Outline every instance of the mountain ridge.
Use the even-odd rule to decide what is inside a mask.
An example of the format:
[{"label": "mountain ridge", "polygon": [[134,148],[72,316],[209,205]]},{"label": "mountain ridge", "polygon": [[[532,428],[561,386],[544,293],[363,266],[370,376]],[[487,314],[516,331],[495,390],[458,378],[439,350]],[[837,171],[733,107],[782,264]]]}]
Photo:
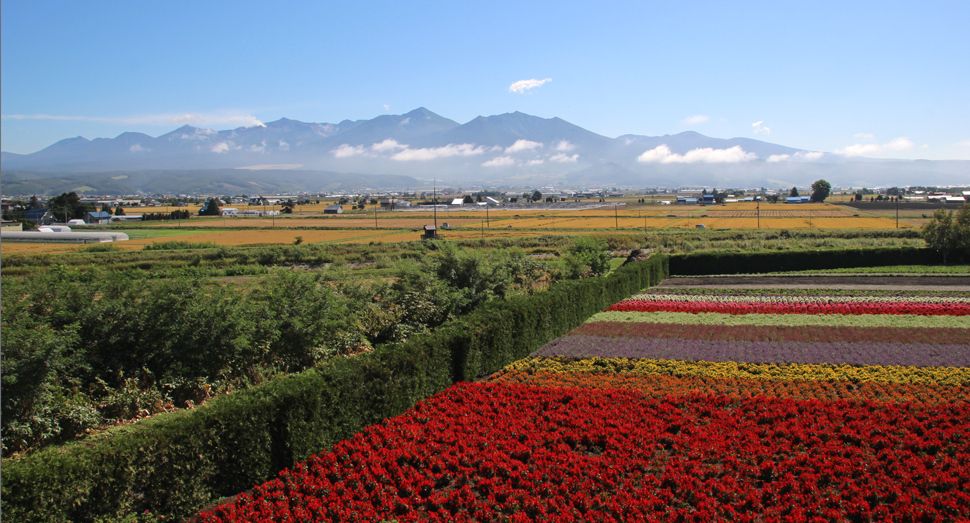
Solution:
[{"label": "mountain ridge", "polygon": [[[839,164],[837,183],[861,181],[875,186],[890,183],[936,183],[936,179],[959,177],[954,183],[967,182],[967,169],[940,162],[920,163],[914,174],[927,180],[898,180],[881,175],[879,170],[888,160],[852,159],[830,153],[810,151],[745,137],[715,138],[693,131],[653,136],[626,134],[612,139],[556,117],[544,118],[517,111],[489,116],[479,116],[462,124],[421,107],[400,115],[386,114],[370,119],[329,123],[316,123],[284,118],[256,126],[221,130],[205,129],[186,124],[156,137],[136,132],[124,132],[113,138],[88,139],[80,136],[61,140],[37,152],[26,154],[2,153],[0,167],[3,172],[20,171],[73,173],[90,172],[235,169],[256,165],[291,165],[303,170],[426,178],[430,175],[459,184],[485,180],[496,183],[526,178],[576,180],[596,184],[662,185],[671,186],[733,183],[752,186],[773,179],[810,183],[822,173],[832,173],[831,164]],[[902,164],[889,172],[915,172]]]}]

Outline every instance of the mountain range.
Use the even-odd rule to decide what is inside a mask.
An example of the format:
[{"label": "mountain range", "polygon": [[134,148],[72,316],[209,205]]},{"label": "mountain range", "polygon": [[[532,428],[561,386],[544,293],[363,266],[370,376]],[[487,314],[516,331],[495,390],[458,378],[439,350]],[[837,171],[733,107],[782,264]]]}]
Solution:
[{"label": "mountain range", "polygon": [[[287,187],[316,191],[354,181],[412,187],[432,178],[448,183],[501,185],[648,186],[780,187],[803,186],[823,177],[837,186],[970,183],[970,162],[849,159],[840,155],[795,148],[747,138],[713,138],[691,131],[661,136],[625,135],[610,139],[558,118],[542,118],[518,112],[478,117],[462,125],[421,107],[405,114],[336,123],[308,123],[284,118],[258,126],[219,131],[186,125],[157,137],[128,131],[114,138],[69,138],[31,154],[0,153],[4,194],[14,193],[11,183],[55,179],[100,191],[110,179],[118,186],[145,193],[160,185],[170,188],[173,180],[189,181],[207,173],[210,187],[245,188],[271,181],[266,190],[283,182]],[[85,181],[97,179],[99,187]]]}]

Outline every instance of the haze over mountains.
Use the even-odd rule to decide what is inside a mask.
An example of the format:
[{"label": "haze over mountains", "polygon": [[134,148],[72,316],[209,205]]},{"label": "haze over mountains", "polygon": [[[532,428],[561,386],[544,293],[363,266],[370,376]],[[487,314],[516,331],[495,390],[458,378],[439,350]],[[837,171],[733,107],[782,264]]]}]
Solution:
[{"label": "haze over mountains", "polygon": [[688,185],[724,187],[777,187],[804,186],[821,177],[838,186],[868,186],[970,183],[970,161],[872,160],[788,147],[748,138],[715,139],[692,131],[658,137],[627,135],[609,139],[558,118],[546,119],[517,112],[491,116],[480,116],[462,125],[421,107],[405,114],[336,123],[307,123],[285,118],[259,126],[217,131],[187,125],[158,137],[128,131],[114,138],[86,139],[82,137],[65,139],[33,154],[2,153],[4,192],[25,176],[39,178],[63,177],[69,185],[84,176],[101,176],[138,191],[151,192],[152,187],[132,185],[136,179],[170,187],[165,178],[186,180],[185,171],[219,173],[214,186],[250,187],[269,175],[278,181],[288,178],[291,189],[315,191],[342,184],[340,173],[392,176],[356,177],[356,181],[413,187],[433,177],[446,183],[465,184],[672,187]]}]

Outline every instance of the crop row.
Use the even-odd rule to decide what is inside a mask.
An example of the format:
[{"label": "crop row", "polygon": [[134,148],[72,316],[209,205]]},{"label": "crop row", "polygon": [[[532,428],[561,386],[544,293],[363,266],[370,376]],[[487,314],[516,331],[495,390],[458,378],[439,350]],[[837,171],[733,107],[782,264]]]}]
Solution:
[{"label": "crop row", "polygon": [[551,389],[489,384],[459,384],[402,415],[379,424],[233,501],[200,515],[205,523],[253,521],[649,521],[784,521],[955,520],[970,517],[970,453],[967,446],[970,406],[961,404],[913,409],[895,404],[802,401],[762,398],[734,400],[721,396],[699,395],[654,400],[632,391]]},{"label": "crop row", "polygon": [[770,380],[804,380],[896,383],[921,384],[934,384],[946,386],[970,386],[970,367],[929,367],[865,365],[861,366],[826,364],[776,364],[729,362],[691,361],[667,359],[587,358],[557,358],[527,358],[511,363],[505,369],[526,372],[550,371],[562,373],[581,372],[608,374],[653,375]]},{"label": "crop row", "polygon": [[826,342],[880,342],[884,343],[915,342],[970,345],[970,329],[950,328],[907,328],[889,327],[875,328],[848,326],[802,326],[798,327],[786,325],[690,325],[670,323],[612,322],[597,321],[584,323],[571,331],[568,335],[579,335],[642,338],[672,338],[706,340],[727,340]]},{"label": "crop row", "polygon": [[735,314],[719,313],[608,311],[591,316],[587,322],[673,323],[687,325],[761,326],[777,325],[796,326],[824,326],[837,327],[846,326],[876,328],[890,327],[909,328],[955,328],[966,329],[970,328],[970,316],[929,316],[907,315],[823,315],[801,314]]},{"label": "crop row", "polygon": [[655,374],[619,374],[584,372],[522,371],[506,369],[488,378],[490,383],[519,384],[542,387],[575,387],[591,389],[625,389],[636,390],[651,397],[663,398],[701,393],[728,396],[734,399],[761,396],[807,400],[835,401],[840,400],[879,402],[911,402],[918,405],[935,405],[970,401],[970,387],[919,384],[867,382],[800,380],[773,380],[705,377],[697,376],[674,376]]},{"label": "crop row", "polygon": [[737,341],[669,338],[643,338],[572,335],[558,338],[532,354],[537,357],[573,357],[630,358],[696,360],[718,362],[830,364],[937,367],[970,367],[970,352],[965,345],[954,344],[862,342]]},{"label": "crop row", "polygon": [[821,288],[721,288],[697,287],[652,287],[641,294],[656,295],[722,296],[846,296],[869,297],[929,297],[952,298],[966,298],[968,293],[961,291],[921,290],[905,289],[843,289]]},{"label": "crop row", "polygon": [[719,295],[693,295],[673,294],[641,293],[623,301],[655,301],[678,302],[719,303],[756,303],[809,304],[852,303],[868,303],[881,304],[885,303],[942,304],[970,304],[970,297],[914,296],[856,296],[822,295],[805,296],[789,295],[769,295],[747,296]]},{"label": "crop row", "polygon": [[753,314],[794,314],[817,315],[907,315],[930,316],[970,316],[970,303],[906,303],[886,302],[864,303],[770,303],[746,301],[742,302],[681,301],[643,299],[633,299],[620,302],[610,307],[607,311],[663,312],[710,313],[742,315]]}]

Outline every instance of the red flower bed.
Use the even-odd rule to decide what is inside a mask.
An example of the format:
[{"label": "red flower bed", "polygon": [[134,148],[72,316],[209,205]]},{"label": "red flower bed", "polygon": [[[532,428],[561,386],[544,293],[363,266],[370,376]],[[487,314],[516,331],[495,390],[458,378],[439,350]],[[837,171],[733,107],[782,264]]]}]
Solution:
[{"label": "red flower bed", "polygon": [[867,382],[799,380],[759,380],[692,376],[636,375],[609,373],[537,371],[527,372],[512,370],[504,370],[489,378],[490,383],[519,384],[541,387],[576,387],[602,389],[618,389],[637,390],[651,397],[660,398],[701,393],[726,396],[735,399],[763,396],[794,399],[832,401],[843,400],[873,402],[909,402],[924,406],[943,405],[958,402],[970,402],[970,387],[917,384]]},{"label": "red flower bed", "polygon": [[581,335],[644,338],[672,338],[706,340],[744,341],[748,340],[761,341],[842,342],[932,342],[970,345],[970,329],[954,328],[923,328],[824,326],[795,326],[777,325],[755,326],[707,325],[693,325],[665,323],[615,322],[591,322],[578,326],[568,335]]},{"label": "red flower bed", "polygon": [[203,522],[439,520],[446,521],[829,521],[857,520],[944,521],[970,517],[970,407],[964,404],[919,409],[862,403],[801,401],[763,398],[739,400],[703,395],[657,400],[632,391],[577,389],[547,389],[487,384],[461,384],[333,448],[230,503],[200,515]]},{"label": "red flower bed", "polygon": [[635,299],[623,301],[610,307],[606,311],[639,312],[673,312],[696,313],[747,314],[795,314],[886,315],[959,316],[970,315],[970,304],[960,303],[949,303],[945,304],[933,303],[872,302],[856,303],[786,303],[680,301]]}]

